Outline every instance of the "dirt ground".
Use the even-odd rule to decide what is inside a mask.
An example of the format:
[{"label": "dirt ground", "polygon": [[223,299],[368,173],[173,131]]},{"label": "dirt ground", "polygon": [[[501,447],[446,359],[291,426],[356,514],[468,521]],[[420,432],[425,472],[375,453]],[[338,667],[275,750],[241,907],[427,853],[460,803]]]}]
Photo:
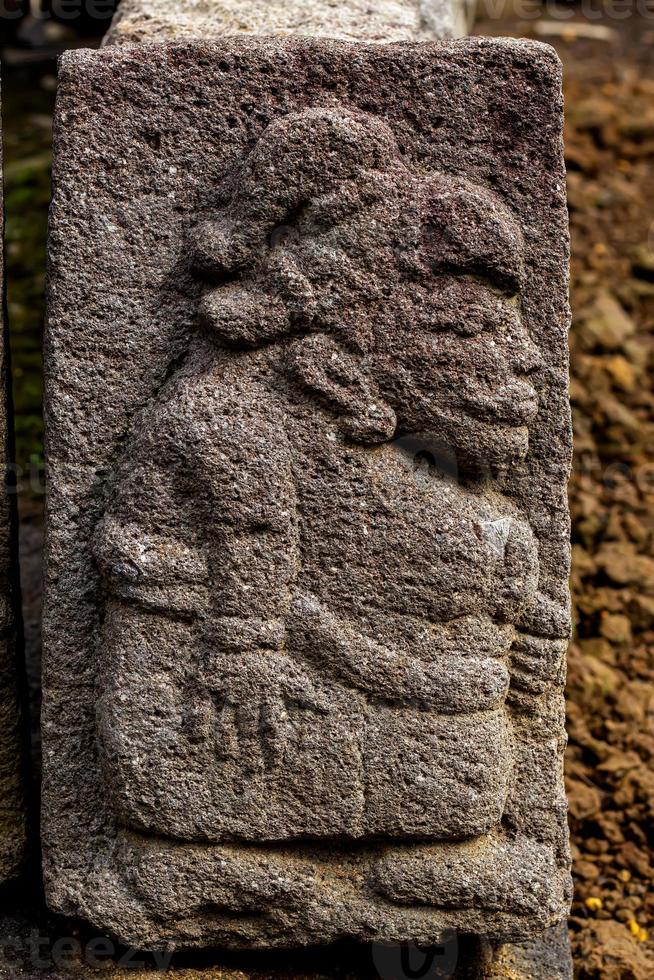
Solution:
[{"label": "dirt ground", "polygon": [[[654,400],[652,367],[654,314],[654,16],[609,17],[596,0],[583,17],[579,7],[528,8],[527,14],[482,20],[476,32],[536,37],[555,45],[564,63],[567,110],[566,143],[572,240],[572,395],[577,454],[570,494],[573,519],[575,635],[570,654],[568,779],[576,890],[570,929],[577,977],[581,980],[652,980],[654,976],[654,870],[652,864],[654,829]],[[44,239],[52,68],[34,69],[34,109],[27,108],[24,85],[13,99],[5,80],[9,276],[20,459],[24,468],[33,457],[40,468],[39,359]],[[35,664],[38,650],[40,495],[29,480],[22,499],[28,634]],[[597,40],[585,36],[588,27],[601,30]],[[25,67],[9,71],[24,76]]]},{"label": "dirt ground", "polygon": [[[517,18],[479,25],[478,32],[531,35],[555,45],[565,66],[566,141],[572,245],[571,290],[573,321],[571,337],[572,395],[576,453],[570,497],[573,518],[575,638],[570,651],[568,693],[569,746],[567,766],[576,890],[570,929],[577,977],[607,980],[651,980],[654,976],[654,871],[651,860],[654,829],[654,401],[652,368],[654,311],[654,18],[582,18],[578,8],[570,8],[583,27],[569,26],[564,36],[548,36],[544,12],[532,27]],[[607,29],[604,39],[590,40],[583,36],[588,25]]]}]

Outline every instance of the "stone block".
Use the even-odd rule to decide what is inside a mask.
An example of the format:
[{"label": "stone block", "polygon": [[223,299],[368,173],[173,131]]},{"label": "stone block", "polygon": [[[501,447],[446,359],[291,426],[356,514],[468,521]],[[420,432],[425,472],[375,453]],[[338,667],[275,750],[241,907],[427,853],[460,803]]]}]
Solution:
[{"label": "stone block", "polygon": [[378,0],[374,3],[364,0],[259,0],[178,0],[172,5],[169,0],[122,0],[106,41],[113,44],[187,38],[210,38],[234,35],[300,35],[372,42],[414,41],[465,36],[474,20],[476,0]]},{"label": "stone block", "polygon": [[484,980],[573,980],[573,968],[570,941],[566,922],[564,921],[546,932],[543,936],[524,944],[512,944],[500,948],[493,957]]},{"label": "stone block", "polygon": [[44,859],[48,904],[142,949],[217,946],[251,948],[326,943],[338,938],[433,944],[451,929],[501,942],[535,937],[566,915],[571,887],[562,772],[564,661],[569,628],[567,479],[571,447],[567,383],[567,243],[560,66],[551,48],[509,39],[386,45],[311,39],[232,38],[205,42],[178,41],[67,53],[62,63],[56,126],[46,361],[49,511],[44,639]]}]

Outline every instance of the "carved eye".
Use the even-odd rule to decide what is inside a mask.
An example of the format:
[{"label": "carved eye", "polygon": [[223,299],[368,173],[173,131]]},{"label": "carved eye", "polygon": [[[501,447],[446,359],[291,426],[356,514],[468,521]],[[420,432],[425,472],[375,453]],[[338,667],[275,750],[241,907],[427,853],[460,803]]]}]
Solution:
[{"label": "carved eye", "polygon": [[274,229],[270,236],[270,248],[285,247],[299,240],[300,235],[298,229],[293,225],[283,224]]},{"label": "carved eye", "polygon": [[111,564],[110,573],[112,578],[118,580],[122,579],[131,582],[137,582],[143,577],[141,571],[133,565],[123,562]]}]

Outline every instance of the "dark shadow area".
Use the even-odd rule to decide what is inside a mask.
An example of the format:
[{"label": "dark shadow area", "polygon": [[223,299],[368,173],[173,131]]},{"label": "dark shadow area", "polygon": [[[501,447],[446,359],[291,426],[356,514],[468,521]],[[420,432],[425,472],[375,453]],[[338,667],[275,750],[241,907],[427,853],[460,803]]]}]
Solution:
[{"label": "dark shadow area", "polygon": [[163,952],[151,954],[121,946],[110,937],[98,935],[80,923],[50,916],[43,909],[36,913],[27,903],[20,901],[15,911],[0,920],[0,978],[4,980],[3,965],[8,962],[13,968],[11,980],[61,979],[71,977],[86,980],[96,977],[144,978],[164,974],[194,980],[324,980],[437,980],[480,980],[479,967],[491,953],[491,947],[483,941],[467,937],[449,937],[441,947],[423,950],[415,946],[407,947],[387,946],[375,943],[359,944],[343,941],[327,947],[310,947],[291,951],[279,950],[238,953],[213,950],[172,954]]},{"label": "dark shadow area", "polygon": [[105,33],[120,0],[0,0],[0,46],[19,45],[26,48],[44,47],[53,43],[59,43],[63,40],[74,44],[79,36],[89,38],[100,37]]}]

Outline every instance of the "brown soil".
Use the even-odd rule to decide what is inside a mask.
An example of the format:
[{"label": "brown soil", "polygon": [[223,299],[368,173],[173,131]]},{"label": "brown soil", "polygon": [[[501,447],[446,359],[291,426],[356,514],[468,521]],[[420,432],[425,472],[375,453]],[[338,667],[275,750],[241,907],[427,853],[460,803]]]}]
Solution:
[{"label": "brown soil", "polygon": [[[652,854],[654,817],[654,401],[652,368],[654,337],[654,20],[631,16],[622,21],[604,17],[591,21],[615,32],[606,40],[592,42],[576,34],[573,23],[565,38],[538,37],[554,44],[564,63],[566,82],[566,148],[572,240],[572,385],[576,454],[570,497],[573,518],[575,634],[569,661],[568,705],[570,742],[567,763],[576,890],[570,929],[577,977],[607,980],[651,980],[654,976],[654,872]],[[499,24],[481,23],[478,32],[534,36],[533,28],[514,19]],[[541,19],[553,20],[551,8]]]}]

